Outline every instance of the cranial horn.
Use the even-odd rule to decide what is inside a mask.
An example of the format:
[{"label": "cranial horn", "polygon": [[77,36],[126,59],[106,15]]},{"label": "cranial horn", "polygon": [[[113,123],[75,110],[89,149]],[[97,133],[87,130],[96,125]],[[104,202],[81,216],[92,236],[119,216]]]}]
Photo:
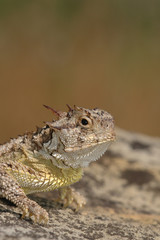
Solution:
[{"label": "cranial horn", "polygon": [[46,105],[43,105],[44,107],[52,111],[52,113],[57,115],[59,119],[60,118],[67,116],[66,115],[66,113],[61,111],[57,111],[50,107]]},{"label": "cranial horn", "polygon": [[80,111],[81,109],[81,108],[75,105],[74,106],[74,110]]},{"label": "cranial horn", "polygon": [[66,104],[67,108],[68,106],[69,111],[73,111],[73,110],[69,104]]}]

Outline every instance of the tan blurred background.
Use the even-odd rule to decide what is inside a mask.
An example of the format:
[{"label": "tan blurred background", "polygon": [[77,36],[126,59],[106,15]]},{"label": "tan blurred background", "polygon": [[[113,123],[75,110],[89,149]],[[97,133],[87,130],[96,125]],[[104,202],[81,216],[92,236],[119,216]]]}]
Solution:
[{"label": "tan blurred background", "polygon": [[160,136],[160,1],[138,0],[84,0],[79,1],[73,0],[39,0],[35,1],[27,0],[0,0],[0,107],[1,111],[0,128],[0,143],[27,131],[34,130],[36,125],[42,126],[44,121],[52,120],[52,114],[42,107],[42,103],[65,111],[65,104],[83,106],[87,108],[99,107],[107,110],[114,116],[117,125],[127,130],[136,131],[155,136]]}]

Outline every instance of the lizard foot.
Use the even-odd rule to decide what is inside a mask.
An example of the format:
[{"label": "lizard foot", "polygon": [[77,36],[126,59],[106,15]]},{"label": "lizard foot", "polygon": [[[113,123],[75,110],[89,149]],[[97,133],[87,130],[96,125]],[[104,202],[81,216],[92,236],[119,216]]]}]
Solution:
[{"label": "lizard foot", "polygon": [[22,218],[27,217],[28,217],[35,223],[43,224],[47,224],[49,219],[49,217],[47,211],[41,207],[35,202],[31,200],[30,200],[29,204],[22,209],[23,211]]},{"label": "lizard foot", "polygon": [[[42,223],[47,224],[48,222],[49,216],[48,218],[48,213],[34,201],[29,199],[26,195],[24,191],[16,180],[11,176],[6,171],[8,165],[2,165],[2,167],[0,163],[0,196],[2,196],[14,203],[14,204],[22,210],[22,218],[27,217],[28,217],[33,220],[34,223]],[[18,165],[14,164],[16,165],[14,166],[20,166]],[[11,168],[14,169],[16,168]]]},{"label": "lizard foot", "polygon": [[64,208],[65,208],[69,206],[70,206],[76,211],[77,211],[86,204],[86,200],[85,199],[80,193],[76,192],[73,188],[67,187],[65,188],[63,188],[59,189],[59,199],[58,197],[57,202],[61,203],[61,205],[62,203]]}]

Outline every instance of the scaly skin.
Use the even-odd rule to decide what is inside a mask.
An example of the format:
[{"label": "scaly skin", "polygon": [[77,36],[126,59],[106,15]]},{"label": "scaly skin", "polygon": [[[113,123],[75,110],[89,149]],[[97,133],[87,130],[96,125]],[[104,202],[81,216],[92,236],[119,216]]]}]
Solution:
[{"label": "scaly skin", "polygon": [[74,110],[69,107],[69,112],[58,112],[49,107],[45,106],[58,116],[58,120],[56,121],[46,123],[46,126],[42,128],[38,128],[36,132],[26,134],[10,141],[10,142],[0,146],[0,195],[11,201],[22,210],[22,217],[29,217],[36,223],[48,223],[48,213],[35,202],[31,200],[27,197],[27,194],[38,192],[51,191],[55,189],[59,189],[59,197],[58,201],[62,203],[65,207],[73,205],[77,210],[85,204],[85,199],[73,190],[70,185],[80,180],[83,174],[83,168],[93,161],[97,160],[106,150],[109,143],[115,139],[115,136],[113,120],[110,114],[100,109],[93,109],[91,110],[74,106]]}]

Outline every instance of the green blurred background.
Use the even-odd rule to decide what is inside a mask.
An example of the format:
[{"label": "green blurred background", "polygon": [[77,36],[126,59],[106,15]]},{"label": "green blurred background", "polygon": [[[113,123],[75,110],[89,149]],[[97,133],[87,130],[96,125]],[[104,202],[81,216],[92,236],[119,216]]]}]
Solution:
[{"label": "green blurred background", "polygon": [[18,0],[0,0],[0,107],[1,111],[0,132],[0,139],[1,143],[26,131],[35,129],[35,125],[43,126],[43,121],[48,121],[52,119],[51,113],[42,107],[42,103],[60,110],[66,110],[65,104],[82,106],[88,108],[98,107],[109,111],[114,117],[117,125],[128,130],[141,132],[149,135],[160,136],[160,11],[160,1],[150,0],[64,0]]}]

